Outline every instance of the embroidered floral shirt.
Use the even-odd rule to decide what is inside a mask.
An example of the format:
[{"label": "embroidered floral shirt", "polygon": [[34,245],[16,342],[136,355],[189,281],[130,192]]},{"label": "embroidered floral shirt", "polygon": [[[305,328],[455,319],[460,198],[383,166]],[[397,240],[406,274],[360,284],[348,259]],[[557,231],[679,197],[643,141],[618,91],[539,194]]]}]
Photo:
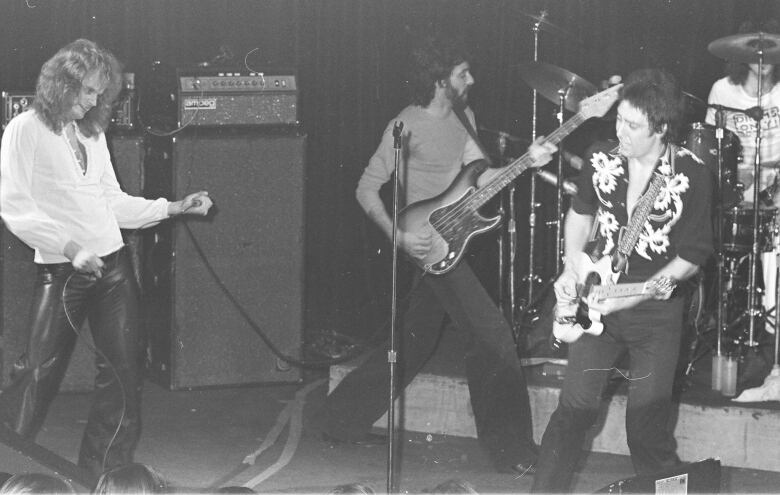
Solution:
[{"label": "embroidered floral shirt", "polygon": [[[696,265],[702,265],[713,252],[712,218],[711,212],[712,182],[711,176],[705,165],[687,149],[671,146],[658,161],[655,171],[663,176],[664,184],[644,225],[638,240],[629,257],[627,271],[620,282],[644,281],[677,256]],[[602,142],[591,147],[579,179],[579,191],[572,204],[574,211],[580,214],[593,215],[596,219],[596,234],[605,239],[605,254],[610,254],[616,249],[621,229],[627,225],[629,217],[626,207],[626,199],[629,174],[626,159],[615,152],[614,143]]]}]

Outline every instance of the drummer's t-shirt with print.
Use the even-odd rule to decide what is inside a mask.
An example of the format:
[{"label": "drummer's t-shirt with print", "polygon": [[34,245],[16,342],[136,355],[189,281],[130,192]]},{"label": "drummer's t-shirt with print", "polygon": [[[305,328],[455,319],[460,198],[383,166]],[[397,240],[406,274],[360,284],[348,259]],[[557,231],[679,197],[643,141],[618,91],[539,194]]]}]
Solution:
[{"label": "drummer's t-shirt with print", "polygon": [[[761,100],[763,115],[761,123],[761,153],[760,157],[762,165],[760,191],[770,185],[775,179],[778,170],[771,165],[780,165],[780,84],[776,84],[771,88],[764,91]],[[725,127],[737,135],[742,147],[742,158],[738,167],[738,179],[745,187],[744,201],[753,202],[753,171],[756,148],[755,144],[757,127],[755,121],[742,112],[725,111]],[[707,102],[712,105],[721,105],[737,109],[748,109],[758,106],[758,98],[750,96],[741,85],[732,83],[727,76],[713,83]],[[715,108],[709,107],[705,121],[709,124],[715,124]],[[775,194],[775,204],[780,206],[780,194]]]}]

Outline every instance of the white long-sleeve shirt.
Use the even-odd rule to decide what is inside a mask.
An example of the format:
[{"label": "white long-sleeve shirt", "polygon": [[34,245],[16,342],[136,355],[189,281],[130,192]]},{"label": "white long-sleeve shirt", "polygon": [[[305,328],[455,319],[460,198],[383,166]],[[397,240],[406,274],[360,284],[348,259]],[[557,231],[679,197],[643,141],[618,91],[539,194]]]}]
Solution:
[{"label": "white long-sleeve shirt", "polygon": [[33,109],[19,115],[8,124],[0,145],[0,215],[10,231],[35,250],[35,263],[59,263],[69,261],[64,255],[64,247],[71,240],[100,256],[105,256],[120,249],[123,244],[120,228],[138,228],[168,218],[168,203],[166,199],[149,200],[128,195],[120,189],[111,161],[104,133],[90,139],[77,132],[77,139],[83,144],[87,158],[87,171],[83,174],[64,133],[56,134],[45,125]]}]

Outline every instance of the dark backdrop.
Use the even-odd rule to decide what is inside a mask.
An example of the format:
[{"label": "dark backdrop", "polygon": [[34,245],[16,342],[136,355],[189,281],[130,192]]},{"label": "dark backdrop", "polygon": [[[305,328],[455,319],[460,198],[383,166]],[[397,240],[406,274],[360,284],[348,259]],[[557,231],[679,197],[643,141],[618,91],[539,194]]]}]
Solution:
[{"label": "dark backdrop", "polygon": [[[230,47],[238,63],[257,70],[276,65],[297,68],[300,91],[300,118],[309,136],[306,192],[307,330],[327,329],[367,336],[377,316],[370,303],[388,282],[387,262],[374,262],[381,243],[354,199],[354,187],[386,124],[404,104],[403,67],[414,36],[438,26],[471,41],[473,71],[478,83],[470,98],[481,125],[527,138],[531,133],[531,92],[513,65],[534,59],[534,43],[530,15],[547,9],[550,21],[570,34],[566,37],[543,29],[538,35],[538,59],[572,71],[596,85],[612,74],[624,74],[643,66],[663,66],[676,75],[686,91],[705,100],[711,83],[722,75],[722,62],[706,52],[709,41],[734,33],[738,23],[747,18],[778,17],[779,2],[722,0],[134,0],[0,0],[0,90],[32,89],[39,66],[63,44],[81,36],[93,39],[114,51],[136,75],[141,93],[176,82],[163,76],[168,69],[213,59],[221,45]],[[537,133],[548,133],[554,125],[552,102],[539,101]],[[553,189],[539,186],[543,210],[549,215]],[[519,260],[526,260],[525,229],[521,210]],[[549,278],[549,260],[542,259],[540,269]],[[700,120],[704,108],[694,109],[691,120]],[[520,179],[518,197],[526,194],[526,183]],[[151,71],[153,61],[163,70]]]}]

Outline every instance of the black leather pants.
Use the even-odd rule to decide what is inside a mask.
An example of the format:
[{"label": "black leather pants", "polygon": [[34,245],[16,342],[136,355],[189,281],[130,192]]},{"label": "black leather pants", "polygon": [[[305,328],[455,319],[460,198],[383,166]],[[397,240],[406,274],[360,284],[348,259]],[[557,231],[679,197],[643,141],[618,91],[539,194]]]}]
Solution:
[{"label": "black leather pants", "polygon": [[4,422],[19,434],[32,439],[41,427],[50,404],[57,392],[65,372],[77,338],[73,326],[80,331],[84,320],[88,320],[97,353],[97,370],[93,403],[84,433],[79,454],[79,465],[97,475],[107,468],[132,461],[132,455],[140,435],[140,391],[142,384],[139,365],[141,336],[139,332],[138,291],[127,250],[124,248],[104,258],[103,276],[99,279],[74,271],[70,263],[39,265],[32,302],[30,335],[26,352],[15,365],[11,383],[0,395],[0,414]]}]

